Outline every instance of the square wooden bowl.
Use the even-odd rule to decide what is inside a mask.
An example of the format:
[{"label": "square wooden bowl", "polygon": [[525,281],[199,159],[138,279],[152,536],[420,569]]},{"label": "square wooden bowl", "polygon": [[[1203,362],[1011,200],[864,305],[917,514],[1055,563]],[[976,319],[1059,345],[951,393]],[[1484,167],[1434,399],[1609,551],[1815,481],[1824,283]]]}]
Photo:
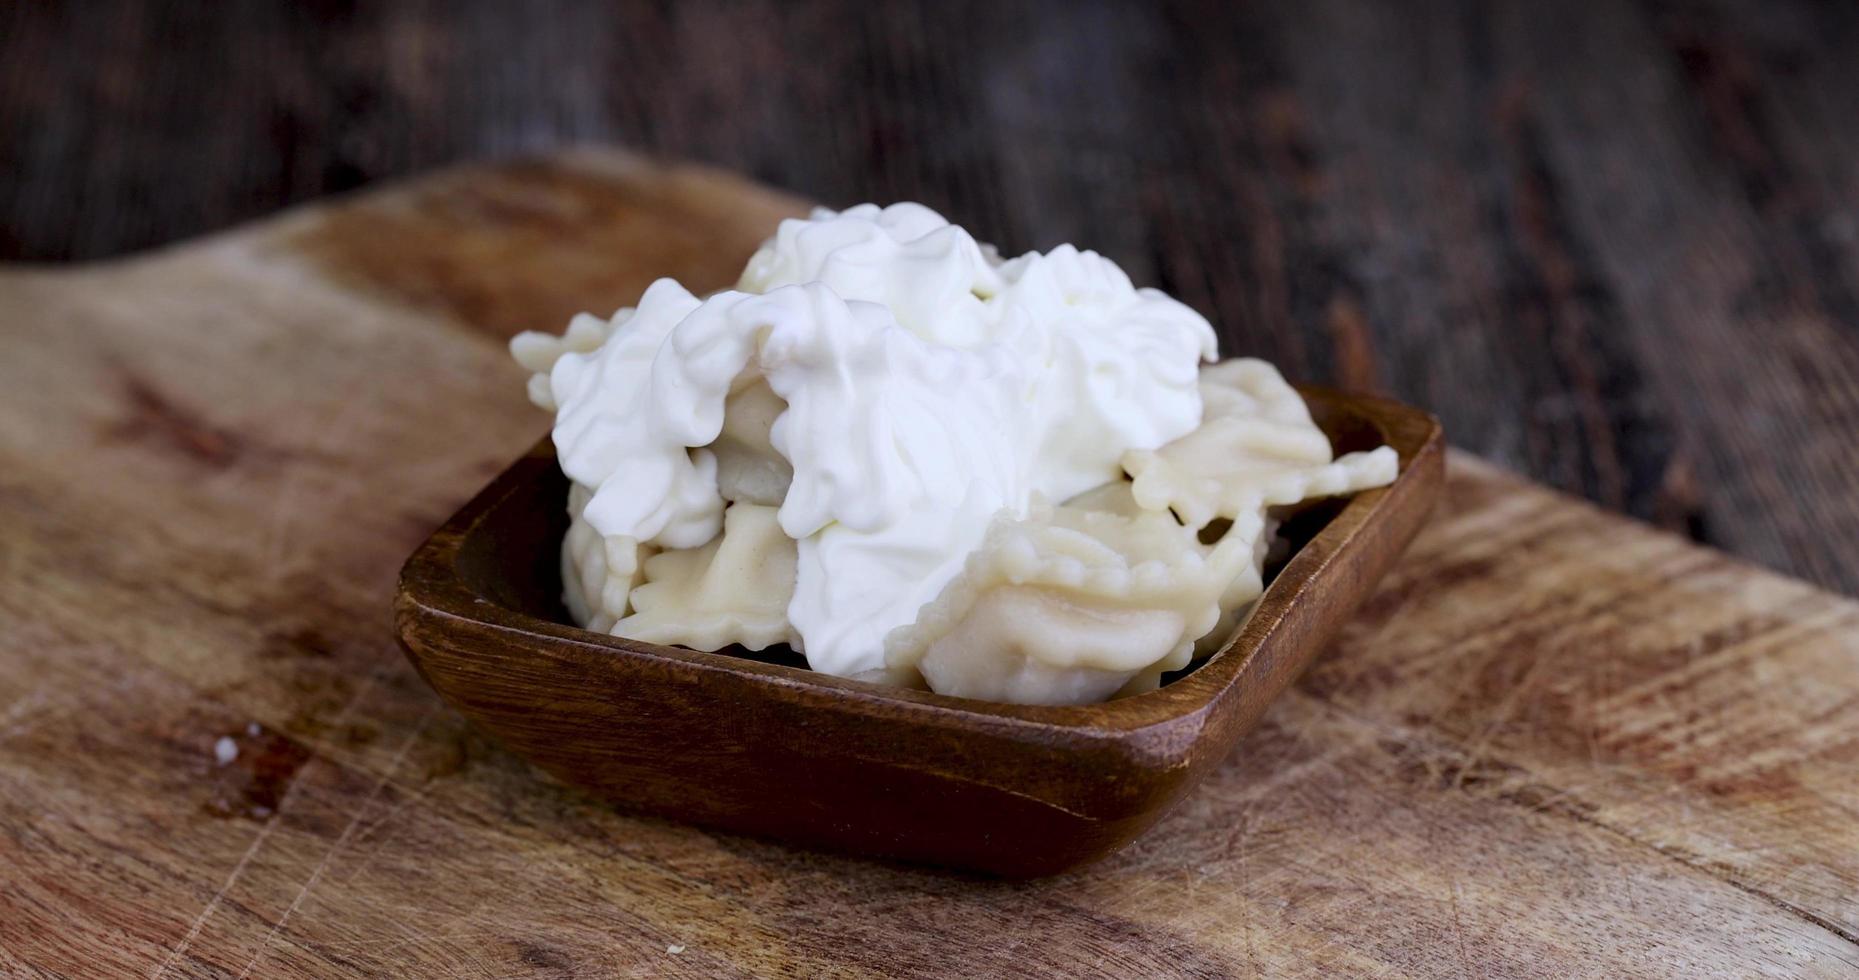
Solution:
[{"label": "square wooden bowl", "polygon": [[1015,876],[1054,874],[1113,852],[1150,827],[1223,758],[1273,699],[1303,670],[1419,530],[1443,481],[1443,440],[1436,419],[1392,401],[1306,388],[1313,415],[1341,451],[1391,445],[1402,458],[1397,482],[1306,513],[1285,527],[1298,549],[1273,577],[1254,614],[1223,651],[1154,692],[1097,705],[1066,707],[1009,705],[892,689],[810,672],[798,663],[661,646],[587,631],[571,625],[560,600],[559,545],[566,528],[566,483],[547,439],[496,478],[409,557],[395,601],[398,633],[412,663],[447,702],[519,754],[561,779],[624,807],[716,828],[818,847]]}]

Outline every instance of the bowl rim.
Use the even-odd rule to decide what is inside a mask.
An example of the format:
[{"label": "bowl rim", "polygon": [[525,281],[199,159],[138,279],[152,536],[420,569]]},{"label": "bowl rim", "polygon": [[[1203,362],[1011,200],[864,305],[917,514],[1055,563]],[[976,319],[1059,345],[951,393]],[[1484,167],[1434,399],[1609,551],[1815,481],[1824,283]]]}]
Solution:
[{"label": "bowl rim", "polygon": [[988,701],[893,687],[735,656],[637,641],[549,620],[505,606],[468,585],[455,567],[464,544],[507,496],[521,491],[543,460],[554,466],[555,450],[548,434],[490,481],[410,555],[401,571],[395,606],[400,635],[407,637],[412,620],[455,620],[474,624],[500,635],[499,655],[534,649],[541,640],[552,653],[591,663],[597,658],[642,659],[706,674],[719,671],[761,686],[777,687],[841,711],[914,716],[917,721],[1005,731],[1038,731],[1112,740],[1179,721],[1207,710],[1249,672],[1249,666],[1284,624],[1288,613],[1372,525],[1385,500],[1418,478],[1419,463],[1444,451],[1439,420],[1423,410],[1379,396],[1353,394],[1322,386],[1299,386],[1305,398],[1365,419],[1399,455],[1399,473],[1391,485],[1358,493],[1282,567],[1241,629],[1194,671],[1156,690],[1106,702],[1084,705],[1030,705]]}]

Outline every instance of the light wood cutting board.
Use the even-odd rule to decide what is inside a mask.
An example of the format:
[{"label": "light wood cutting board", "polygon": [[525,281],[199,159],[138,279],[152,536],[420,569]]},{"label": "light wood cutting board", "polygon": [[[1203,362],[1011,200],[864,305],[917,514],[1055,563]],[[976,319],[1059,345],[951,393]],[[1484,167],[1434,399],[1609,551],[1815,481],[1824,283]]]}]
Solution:
[{"label": "light wood cutting board", "polygon": [[727,283],[758,240],[800,203],[717,173],[585,152],[538,162],[451,172],[119,263],[0,272],[0,975],[993,975],[1020,968],[1033,975],[1852,976],[1859,973],[1859,605],[1589,508],[1458,454],[1443,510],[1342,639],[1216,774],[1144,840],[1108,862],[1060,880],[1007,884],[818,855],[619,814],[556,785],[469,729],[422,685],[393,643],[387,606],[399,562],[427,531],[545,429],[501,343],[512,332],[626,304],[660,274],[702,290]]}]

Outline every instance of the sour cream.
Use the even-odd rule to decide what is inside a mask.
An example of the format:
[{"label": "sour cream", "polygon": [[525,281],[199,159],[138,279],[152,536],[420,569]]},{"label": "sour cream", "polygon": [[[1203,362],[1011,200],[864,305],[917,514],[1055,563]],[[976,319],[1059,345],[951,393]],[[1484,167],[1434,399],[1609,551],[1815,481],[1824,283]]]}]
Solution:
[{"label": "sour cream", "polygon": [[816,211],[809,219],[785,221],[750,261],[737,288],[700,299],[670,279],[655,282],[595,350],[561,354],[548,375],[548,389],[558,414],[553,434],[564,473],[593,491],[584,515],[598,532],[668,549],[699,547],[720,532],[725,503],[712,446],[724,429],[726,400],[759,377],[784,403],[767,440],[793,473],[777,513],[781,531],[797,542],[796,580],[788,615],[812,668],[850,676],[883,668],[885,636],[906,625],[958,574],[998,513],[1024,516],[1037,498],[1059,501],[1119,477],[1118,460],[1129,449],[1155,449],[1195,429],[1202,417],[1197,368],[1216,357],[1215,333],[1203,317],[1159,291],[1135,288],[1115,262],[1068,245],[1002,262],[993,250],[921,204]]}]

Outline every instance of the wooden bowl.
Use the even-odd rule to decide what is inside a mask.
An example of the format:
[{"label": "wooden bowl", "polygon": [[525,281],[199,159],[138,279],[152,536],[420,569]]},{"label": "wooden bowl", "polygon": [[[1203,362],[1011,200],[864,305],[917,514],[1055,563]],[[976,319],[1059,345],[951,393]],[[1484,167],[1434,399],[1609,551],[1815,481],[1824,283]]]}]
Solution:
[{"label": "wooden bowl", "polygon": [[448,703],[521,755],[559,778],[624,807],[697,824],[818,847],[1016,876],[1056,873],[1114,852],[1153,824],[1215,765],[1317,653],[1420,528],[1443,480],[1442,431],[1431,415],[1390,401],[1304,388],[1314,416],[1341,451],[1390,444],[1401,456],[1397,482],[1309,512],[1285,526],[1298,549],[1273,578],[1253,615],[1224,650],[1156,691],[1099,705],[1061,707],[1002,704],[894,689],[813,673],[794,662],[660,646],[586,631],[571,625],[561,603],[557,549],[566,527],[565,482],[548,439],[506,470],[418,548],[403,568],[396,603],[398,634],[414,666]]}]

